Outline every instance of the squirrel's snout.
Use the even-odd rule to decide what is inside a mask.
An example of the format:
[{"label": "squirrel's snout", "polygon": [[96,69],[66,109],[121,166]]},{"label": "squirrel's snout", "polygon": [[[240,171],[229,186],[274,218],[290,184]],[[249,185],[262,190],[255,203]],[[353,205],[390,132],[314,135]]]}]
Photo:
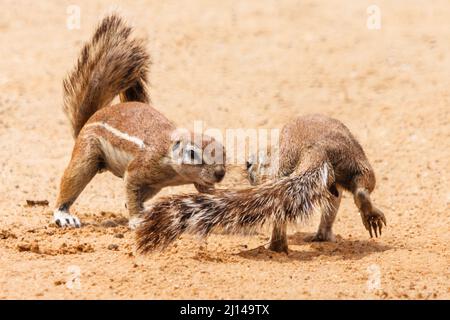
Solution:
[{"label": "squirrel's snout", "polygon": [[215,179],[216,177],[217,182],[219,182],[224,178],[225,174],[225,169],[223,168],[217,168],[216,170],[215,168],[214,175]]}]

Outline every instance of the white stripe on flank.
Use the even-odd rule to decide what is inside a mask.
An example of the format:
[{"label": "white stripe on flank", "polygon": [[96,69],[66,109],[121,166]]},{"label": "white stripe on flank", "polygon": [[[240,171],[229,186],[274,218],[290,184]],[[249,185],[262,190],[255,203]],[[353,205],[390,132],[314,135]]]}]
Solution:
[{"label": "white stripe on flank", "polygon": [[89,126],[99,126],[104,128],[111,133],[120,138],[131,142],[135,144],[140,148],[142,149],[146,147],[144,142],[139,138],[134,136],[132,136],[117,129],[103,122],[96,122],[86,125]]},{"label": "white stripe on flank", "polygon": [[320,172],[322,176],[322,180],[323,184],[326,188],[328,180],[328,167],[327,163],[324,163],[320,171]]}]

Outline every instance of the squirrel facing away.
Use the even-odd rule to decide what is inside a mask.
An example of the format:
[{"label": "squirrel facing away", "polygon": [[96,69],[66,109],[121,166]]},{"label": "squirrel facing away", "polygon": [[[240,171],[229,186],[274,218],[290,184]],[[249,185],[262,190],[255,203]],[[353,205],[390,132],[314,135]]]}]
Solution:
[{"label": "squirrel facing away", "polygon": [[[75,68],[63,82],[64,92],[64,110],[70,121],[75,142],[70,162],[63,175],[53,217],[56,224],[63,227],[80,227],[80,220],[69,212],[70,207],[93,177],[98,173],[107,170],[124,179],[126,188],[127,207],[130,215],[130,227],[134,227],[139,223],[144,202],[152,197],[164,187],[193,183],[199,192],[213,192],[214,184],[221,181],[225,175],[224,150],[223,146],[211,137],[205,136],[196,137],[193,133],[179,130],[165,116],[149,105],[149,96],[146,88],[150,59],[142,40],[130,38],[132,30],[116,13],[103,18],[92,38],[83,48]],[[215,155],[202,151],[211,145],[215,147]],[[110,105],[112,101],[118,94],[122,103]]]},{"label": "squirrel facing away", "polygon": [[[137,230],[137,246],[139,251],[146,252],[165,246],[176,240],[184,231],[206,236],[216,227],[220,227],[229,232],[240,232],[259,227],[267,222],[272,222],[274,226],[269,249],[276,251],[287,251],[286,224],[307,219],[317,208],[323,211],[320,229],[313,240],[334,240],[331,228],[341,200],[342,190],[347,190],[353,193],[355,202],[361,214],[364,226],[370,233],[381,234],[382,224],[387,224],[384,214],[373,206],[370,195],[375,186],[375,176],[362,148],[347,128],[337,120],[319,115],[312,115],[298,118],[285,125],[282,131],[278,158],[267,162],[271,167],[257,163],[246,163],[250,181],[257,186],[253,188],[235,191],[227,190],[218,191],[214,194],[199,194],[177,195],[167,197],[153,204],[146,212],[144,220]],[[263,167],[275,173],[268,179],[261,174]]]},{"label": "squirrel facing away", "polygon": [[[314,241],[335,241],[332,229],[333,224],[340,205],[343,190],[353,193],[354,201],[360,212],[363,224],[371,236],[381,234],[382,226],[386,224],[386,218],[380,210],[374,207],[370,198],[370,194],[374,189],[376,180],[374,172],[361,146],[345,125],[339,121],[325,116],[316,114],[300,117],[290,122],[283,127],[280,137],[280,146],[275,155],[261,153],[250,157],[246,164],[248,179],[251,185],[258,185],[270,179],[275,179],[295,173],[300,174],[321,163],[324,158],[332,168],[332,182],[327,189],[331,195],[331,206],[323,207],[319,228],[315,235],[307,240]],[[282,222],[274,222],[272,234],[268,249],[279,252],[287,252],[288,248],[286,232],[287,224]]]}]

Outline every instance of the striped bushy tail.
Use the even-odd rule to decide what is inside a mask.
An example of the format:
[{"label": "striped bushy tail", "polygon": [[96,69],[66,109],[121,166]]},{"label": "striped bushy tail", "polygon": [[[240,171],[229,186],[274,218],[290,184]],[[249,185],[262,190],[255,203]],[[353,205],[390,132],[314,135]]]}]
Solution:
[{"label": "striped bushy tail", "polygon": [[121,101],[138,101],[147,103],[149,98],[146,88],[150,59],[143,40],[130,38],[132,30],[117,14],[111,14],[103,19],[90,41],[84,45],[76,65],[74,69],[63,82],[64,98],[64,104],[63,108],[71,123],[73,135],[76,139],[83,126],[96,111],[110,104],[116,95],[120,95]]},{"label": "striped bushy tail", "polygon": [[300,175],[294,175],[250,189],[235,191],[224,190],[218,191],[214,194],[193,194],[169,196],[155,203],[145,214],[144,220],[137,229],[137,247],[140,252],[147,252],[159,248],[164,248],[185,232],[206,236],[216,227],[221,227],[227,232],[233,233],[261,227],[265,222],[300,222],[311,216],[315,209],[331,205],[331,195],[328,190],[329,180],[333,179],[331,168],[327,162],[323,162],[320,166],[311,169]]}]

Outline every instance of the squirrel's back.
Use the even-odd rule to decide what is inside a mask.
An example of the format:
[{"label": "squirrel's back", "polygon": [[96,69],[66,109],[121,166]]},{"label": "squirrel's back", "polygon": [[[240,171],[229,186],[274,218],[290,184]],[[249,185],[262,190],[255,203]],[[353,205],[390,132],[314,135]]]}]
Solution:
[{"label": "squirrel's back", "polygon": [[363,149],[357,140],[346,126],[338,120],[322,115],[314,114],[296,118],[285,125],[280,136],[279,165],[281,176],[291,174],[297,167],[299,163],[305,163],[315,154],[320,154],[324,153],[334,170],[336,175],[336,179],[341,180],[344,186],[347,186],[346,180],[363,171],[373,171]]},{"label": "squirrel's back", "polygon": [[[146,145],[152,147],[146,151],[153,150],[157,150],[165,154],[171,142],[171,134],[176,129],[175,125],[160,112],[150,105],[139,102],[124,102],[105,107],[94,114],[85,125],[81,131],[80,136],[84,134],[83,132],[90,130],[90,127],[99,125],[111,127],[116,131],[131,136],[139,138]],[[116,145],[115,140],[122,141],[123,139],[111,138],[109,142]]]},{"label": "squirrel's back", "polygon": [[148,76],[148,70],[150,63],[150,58],[146,51],[144,41],[140,39],[134,39],[130,37],[132,30],[117,14],[111,14],[103,19],[90,41],[84,45],[74,70],[70,73],[63,82],[64,96],[64,104],[63,108],[71,123],[73,136],[76,138],[85,124],[96,111],[109,105],[116,95],[120,95],[121,102],[130,101],[149,102],[149,96],[146,88]]}]

